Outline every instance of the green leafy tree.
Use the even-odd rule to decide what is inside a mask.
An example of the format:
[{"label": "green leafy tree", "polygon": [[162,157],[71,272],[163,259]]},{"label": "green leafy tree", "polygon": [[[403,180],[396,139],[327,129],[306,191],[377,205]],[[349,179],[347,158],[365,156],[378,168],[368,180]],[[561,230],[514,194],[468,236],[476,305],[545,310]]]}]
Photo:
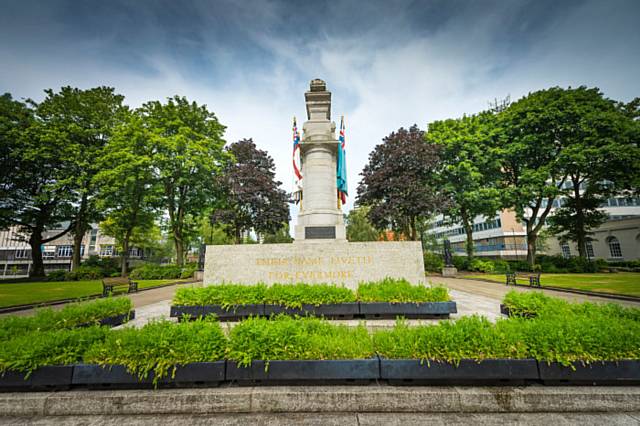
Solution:
[{"label": "green leafy tree", "polygon": [[640,150],[632,135],[634,123],[618,103],[604,97],[597,88],[580,87],[576,89],[557,90],[556,101],[560,106],[551,112],[559,111],[558,120],[562,132],[556,143],[562,144],[562,148],[555,160],[562,173],[567,176],[568,187],[563,193],[564,197],[562,207],[555,211],[550,218],[553,231],[560,234],[560,240],[569,240],[576,243],[580,257],[586,258],[586,243],[591,240],[592,230],[606,221],[607,214],[599,210],[601,203],[608,197],[628,185],[638,171],[640,160]]},{"label": "green leafy tree", "polygon": [[503,207],[514,209],[517,217],[525,226],[527,238],[527,260],[532,268],[535,263],[537,239],[551,210],[554,201],[562,192],[562,188],[567,177],[566,173],[559,165],[557,160],[564,146],[563,139],[569,136],[570,129],[565,129],[564,124],[571,112],[561,100],[563,89],[553,88],[532,93],[513,103],[498,115],[498,134],[496,146],[491,155],[495,155],[499,158],[501,167],[501,195]]},{"label": "green leafy tree", "polygon": [[145,125],[151,133],[152,141],[155,147],[152,159],[163,191],[162,201],[169,218],[168,225],[170,237],[175,246],[177,264],[182,267],[190,234],[197,234],[198,219],[220,195],[217,179],[227,161],[228,157],[223,149],[225,143],[223,139],[224,126],[219,123],[214,113],[208,111],[205,105],[199,106],[183,97],[175,96],[164,104],[158,101],[149,102],[143,105],[141,112]]},{"label": "green leafy tree", "polygon": [[380,240],[381,231],[375,228],[368,218],[369,208],[367,207],[358,207],[351,210],[346,217],[346,228],[347,240],[352,242],[375,241]]},{"label": "green leafy tree", "polygon": [[285,223],[279,230],[273,233],[268,233],[264,235],[263,239],[263,243],[266,244],[289,243],[293,242],[293,238],[291,237],[290,232],[289,224]]},{"label": "green leafy tree", "polygon": [[100,189],[97,205],[106,215],[106,219],[101,225],[103,232],[116,238],[122,253],[121,275],[126,276],[128,272],[129,251],[131,247],[131,240],[135,233],[144,233],[152,228],[157,217],[161,191],[153,162],[154,146],[152,142],[151,133],[145,126],[141,116],[137,112],[129,115],[126,123],[118,127],[104,149],[104,153],[99,161],[100,171],[94,178],[94,185]]},{"label": "green leafy tree", "polygon": [[65,143],[46,129],[47,123],[38,116],[38,104],[32,101],[24,103],[13,100],[9,94],[0,96],[0,228],[16,227],[30,245],[33,265],[30,271],[30,277],[40,277],[45,275],[41,246],[69,232],[70,227],[58,232],[49,232],[60,228],[61,223],[70,219],[72,215],[72,201],[71,190],[64,166],[65,154]]},{"label": "green leafy tree", "polygon": [[440,208],[445,200],[440,192],[437,177],[441,167],[441,146],[424,142],[424,133],[414,124],[409,130],[401,128],[383,139],[383,143],[376,146],[369,156],[369,162],[361,173],[362,179],[357,190],[357,204],[370,208],[368,217],[374,226],[383,229],[389,227],[396,231],[403,233],[413,240],[418,240],[418,223],[429,218]]},{"label": "green leafy tree", "polygon": [[490,153],[491,142],[495,129],[495,114],[488,112],[480,114],[430,123],[425,138],[427,142],[436,144],[442,147],[441,154],[443,165],[440,175],[440,183],[443,193],[449,201],[444,207],[443,214],[453,223],[461,223],[466,233],[466,250],[468,258],[472,260],[474,253],[473,228],[474,217],[479,216],[493,218],[500,207],[499,191],[497,187],[499,176],[499,162]]},{"label": "green leafy tree", "polygon": [[243,235],[253,230],[257,235],[277,233],[289,219],[288,198],[286,192],[280,189],[281,182],[275,180],[275,165],[273,160],[266,151],[258,150],[252,139],[245,139],[229,145],[226,149],[235,160],[227,165],[220,179],[220,185],[225,191],[225,203],[216,208],[212,215],[212,223],[227,225],[227,229],[232,232],[237,244],[241,244]]},{"label": "green leafy tree", "polygon": [[46,97],[38,106],[38,116],[44,123],[43,130],[46,134],[47,139],[58,139],[64,150],[64,162],[66,183],[77,199],[73,204],[72,228],[73,240],[72,269],[80,267],[82,241],[92,222],[98,221],[101,216],[95,202],[96,189],[93,178],[99,171],[99,156],[110,137],[115,126],[119,123],[126,108],[122,103],[125,97],[115,93],[112,87],[99,87],[83,90],[66,86],[55,92],[50,89],[45,91]]}]

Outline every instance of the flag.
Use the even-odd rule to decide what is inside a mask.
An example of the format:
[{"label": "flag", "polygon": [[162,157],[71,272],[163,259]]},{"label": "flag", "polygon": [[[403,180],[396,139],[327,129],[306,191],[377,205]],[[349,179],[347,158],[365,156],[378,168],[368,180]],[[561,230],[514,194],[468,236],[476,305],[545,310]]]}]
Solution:
[{"label": "flag", "polygon": [[300,149],[300,137],[297,128],[296,120],[294,116],[293,121],[293,161],[292,159],[294,175],[293,189],[292,193],[294,202],[297,204],[302,200],[302,171]]},{"label": "flag", "polygon": [[338,196],[342,203],[346,203],[346,197],[348,196],[347,181],[346,161],[345,142],[345,136],[344,117],[341,117],[340,131],[339,136],[339,142],[337,160],[337,186]]}]

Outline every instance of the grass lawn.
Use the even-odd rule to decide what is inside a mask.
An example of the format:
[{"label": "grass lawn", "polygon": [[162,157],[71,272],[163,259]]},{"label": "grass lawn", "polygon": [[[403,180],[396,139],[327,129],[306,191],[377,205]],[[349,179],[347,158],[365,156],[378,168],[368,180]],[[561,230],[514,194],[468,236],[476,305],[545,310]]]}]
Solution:
[{"label": "grass lawn", "polygon": [[[640,297],[640,273],[628,272],[622,272],[618,273],[570,273],[562,274],[542,273],[540,280],[542,286],[550,286],[597,292],[635,296]],[[464,276],[467,278],[481,278],[502,283],[505,283],[505,274],[479,274],[475,275]],[[519,284],[529,284],[528,279],[518,279]]]},{"label": "grass lawn", "polygon": [[[34,282],[12,283],[3,284],[0,280],[0,307],[6,307],[10,306],[72,298],[81,298],[102,293],[102,285],[100,280],[93,280],[89,281],[47,282]],[[139,289],[153,287],[174,282],[182,282],[187,280],[169,279],[162,280],[137,280]]]}]

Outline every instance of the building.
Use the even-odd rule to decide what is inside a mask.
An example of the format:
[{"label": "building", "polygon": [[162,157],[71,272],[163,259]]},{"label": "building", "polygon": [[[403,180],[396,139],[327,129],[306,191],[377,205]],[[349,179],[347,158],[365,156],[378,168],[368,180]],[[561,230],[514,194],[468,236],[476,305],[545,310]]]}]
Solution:
[{"label": "building", "polygon": [[[21,241],[17,226],[4,230],[0,230],[0,279],[28,277],[32,264],[31,249],[27,241]],[[73,236],[69,233],[42,246],[44,268],[47,273],[54,270],[64,270],[69,271],[71,267],[73,250]],[[111,257],[117,255],[115,239],[101,233],[97,225],[93,225],[91,230],[84,236],[81,248],[81,259],[86,259],[90,256]],[[144,259],[144,252],[137,248],[131,248],[130,253],[131,259]],[[44,238],[60,233],[62,228],[45,232]]]},{"label": "building", "polygon": [[[594,241],[587,245],[587,253],[590,258],[614,261],[632,260],[640,258],[640,199],[622,196],[609,199],[602,204],[602,209],[609,214],[609,220],[595,230]],[[479,216],[474,219],[473,232],[475,255],[481,257],[508,259],[526,259],[527,251],[526,233],[524,225],[518,221],[513,211],[503,210],[490,219]],[[466,256],[466,235],[463,227],[459,224],[452,225],[440,214],[428,232],[440,242],[448,238],[456,255]],[[578,255],[577,247],[573,243],[563,244],[556,238],[549,238],[544,247],[537,253],[554,255],[558,254],[567,257]],[[562,206],[563,198],[555,200],[551,211]]]}]

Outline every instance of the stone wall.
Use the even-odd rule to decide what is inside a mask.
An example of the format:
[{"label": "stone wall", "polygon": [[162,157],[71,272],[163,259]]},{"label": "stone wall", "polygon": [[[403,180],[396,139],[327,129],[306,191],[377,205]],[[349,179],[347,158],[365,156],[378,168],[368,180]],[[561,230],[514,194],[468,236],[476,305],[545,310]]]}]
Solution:
[{"label": "stone wall", "polygon": [[248,284],[263,283],[330,283],[343,284],[354,290],[359,282],[378,280],[388,277],[404,278],[413,283],[421,283],[425,281],[421,242],[369,242],[353,243],[332,241],[285,244],[219,245],[207,246],[204,279],[204,285],[211,285],[226,282]]}]

